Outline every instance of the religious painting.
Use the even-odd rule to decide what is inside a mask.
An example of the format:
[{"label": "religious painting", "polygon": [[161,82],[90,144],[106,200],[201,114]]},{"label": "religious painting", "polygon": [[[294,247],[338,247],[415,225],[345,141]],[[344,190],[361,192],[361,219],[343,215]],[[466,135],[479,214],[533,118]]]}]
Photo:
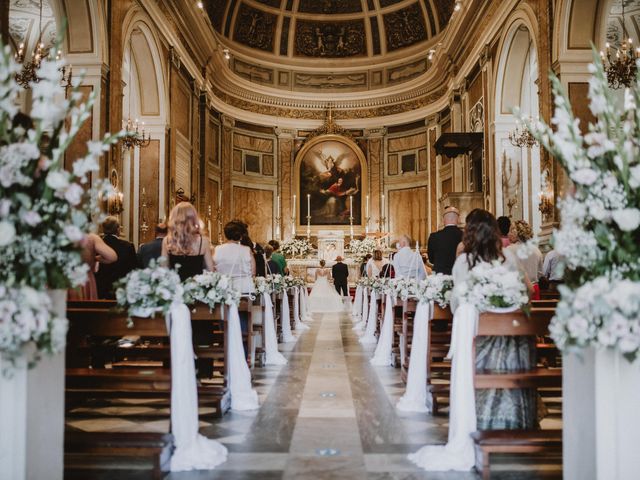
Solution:
[{"label": "religious painting", "polygon": [[299,224],[306,225],[308,212],[310,207],[310,226],[338,225],[343,226],[350,226],[350,217],[353,216],[353,225],[362,225],[362,209],[363,176],[364,156],[356,144],[346,138],[335,135],[326,135],[312,140],[301,150],[297,163],[299,184],[299,195],[297,208]]}]

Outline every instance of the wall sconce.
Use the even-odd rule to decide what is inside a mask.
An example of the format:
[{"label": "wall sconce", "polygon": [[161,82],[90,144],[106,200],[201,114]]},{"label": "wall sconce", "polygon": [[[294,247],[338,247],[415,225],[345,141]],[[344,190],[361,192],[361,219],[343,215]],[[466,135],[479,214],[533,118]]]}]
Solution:
[{"label": "wall sconce", "polygon": [[228,48],[224,48],[223,51],[224,58],[227,60],[230,60],[231,56],[230,51]]},{"label": "wall sconce", "polygon": [[544,217],[548,217],[552,215],[554,211],[554,203],[553,192],[549,191],[540,192],[539,193],[539,203],[538,208]]}]

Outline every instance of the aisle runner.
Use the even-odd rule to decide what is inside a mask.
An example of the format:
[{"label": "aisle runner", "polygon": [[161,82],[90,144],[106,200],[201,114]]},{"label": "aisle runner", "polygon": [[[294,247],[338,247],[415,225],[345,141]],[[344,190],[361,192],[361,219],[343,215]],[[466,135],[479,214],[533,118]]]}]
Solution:
[{"label": "aisle runner", "polygon": [[275,327],[274,308],[270,295],[262,294],[262,301],[265,307],[264,322],[265,352],[265,365],[283,365],[287,364],[287,360],[278,350],[278,344],[276,331]]},{"label": "aisle runner", "polygon": [[170,467],[171,471],[182,471],[196,469],[212,469],[227,460],[227,450],[221,443],[205,437],[198,433],[199,426],[197,389],[192,340],[192,333],[191,320],[189,309],[183,303],[172,307],[167,319],[170,336],[171,360],[171,428],[174,439],[175,449],[172,456]]},{"label": "aisle runner", "polygon": [[371,364],[377,366],[393,366],[392,343],[393,345],[393,308],[395,302],[391,295],[386,295],[385,310],[381,332],[375,352],[373,357],[370,361]]},{"label": "aisle runner", "polygon": [[433,302],[425,303],[421,301],[418,304],[414,317],[414,321],[411,352],[405,394],[401,397],[396,406],[398,410],[409,412],[421,412],[425,413],[432,410],[432,396],[427,393],[427,387],[426,383],[427,377],[427,346],[429,342],[428,325],[433,313]]},{"label": "aisle runner", "polygon": [[472,350],[474,337],[477,330],[477,324],[479,316],[477,309],[471,304],[462,304],[455,311],[454,315],[451,347],[447,357],[452,359],[450,398],[448,443],[443,446],[425,446],[415,453],[408,456],[409,460],[428,471],[437,471],[454,470],[469,471],[474,465],[474,445],[470,435],[476,428],[475,395],[473,380],[474,360]]}]

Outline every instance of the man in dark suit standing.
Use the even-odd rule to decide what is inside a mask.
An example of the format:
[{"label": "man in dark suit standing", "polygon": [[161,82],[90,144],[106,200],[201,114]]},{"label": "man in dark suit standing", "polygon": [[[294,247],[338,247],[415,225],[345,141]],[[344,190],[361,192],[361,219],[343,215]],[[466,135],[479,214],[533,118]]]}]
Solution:
[{"label": "man in dark suit standing", "polygon": [[443,214],[444,228],[437,232],[432,233],[429,237],[428,242],[428,257],[433,266],[434,273],[441,273],[450,275],[456,258],[456,249],[462,238],[462,230],[458,227],[459,215],[459,211],[455,207],[446,206]]},{"label": "man in dark suit standing", "polygon": [[115,295],[113,287],[113,283],[122,278],[137,267],[137,261],[135,249],[133,244],[118,237],[120,230],[119,220],[115,216],[111,216],[106,218],[102,225],[104,242],[117,253],[118,259],[114,262],[110,264],[101,264],[96,275],[96,280],[98,292],[98,297],[102,299],[114,299]]},{"label": "man in dark suit standing", "polygon": [[148,267],[151,260],[157,259],[161,256],[163,239],[167,234],[167,225],[164,223],[158,223],[155,228],[155,232],[156,236],[154,240],[143,244],[139,247],[137,255],[139,268],[144,268]]},{"label": "man in dark suit standing", "polygon": [[341,256],[338,256],[335,263],[332,268],[332,275],[335,289],[343,296],[349,296],[348,287],[348,277],[349,273],[347,265],[341,262],[344,260]]}]

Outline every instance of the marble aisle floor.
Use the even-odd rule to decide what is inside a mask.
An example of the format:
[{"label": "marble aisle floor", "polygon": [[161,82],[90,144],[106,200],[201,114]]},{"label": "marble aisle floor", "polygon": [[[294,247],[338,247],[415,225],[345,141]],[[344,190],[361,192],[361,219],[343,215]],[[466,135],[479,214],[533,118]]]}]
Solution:
[{"label": "marble aisle floor", "polygon": [[[463,480],[480,478],[473,472],[444,473],[424,472],[407,460],[406,456],[426,444],[446,443],[448,417],[399,413],[393,406],[404,390],[399,370],[389,367],[372,367],[369,362],[373,348],[360,346],[348,314],[316,315],[310,330],[302,334],[297,343],[281,346],[290,363],[286,366],[254,369],[254,382],[261,398],[261,408],[254,412],[230,412],[219,421],[201,422],[201,432],[224,443],[230,451],[228,461],[213,471],[181,472],[168,475],[166,480],[254,480],[289,479],[330,480],[350,479],[395,480]],[[561,479],[560,460],[556,458],[528,458],[504,457],[492,462],[493,479]],[[101,478],[147,478],[144,473],[129,469],[121,469]]]}]

